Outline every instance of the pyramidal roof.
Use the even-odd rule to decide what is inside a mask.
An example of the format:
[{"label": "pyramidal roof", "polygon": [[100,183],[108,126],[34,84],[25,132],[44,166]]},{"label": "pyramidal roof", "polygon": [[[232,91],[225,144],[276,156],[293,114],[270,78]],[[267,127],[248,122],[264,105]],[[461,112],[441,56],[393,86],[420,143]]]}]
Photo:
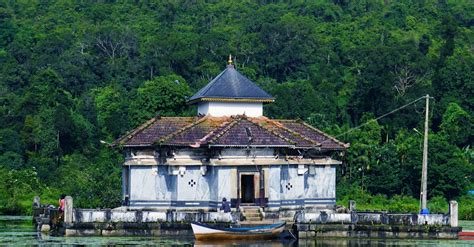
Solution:
[{"label": "pyramidal roof", "polygon": [[237,71],[229,59],[230,62],[226,69],[189,99],[188,104],[191,104],[203,101],[213,101],[236,102],[258,102],[269,103],[274,101],[274,98],[269,94],[259,87],[249,79]]},{"label": "pyramidal roof", "polygon": [[280,147],[306,149],[313,149],[315,148],[328,151],[343,150],[349,147],[349,145],[340,141],[329,135],[299,120],[274,120],[264,117],[248,117],[244,115],[217,117],[208,116],[201,117],[156,117],[148,121],[139,127],[118,139],[113,144],[113,146],[132,147],[150,147],[159,145],[166,146],[179,146],[196,148],[201,147]]}]

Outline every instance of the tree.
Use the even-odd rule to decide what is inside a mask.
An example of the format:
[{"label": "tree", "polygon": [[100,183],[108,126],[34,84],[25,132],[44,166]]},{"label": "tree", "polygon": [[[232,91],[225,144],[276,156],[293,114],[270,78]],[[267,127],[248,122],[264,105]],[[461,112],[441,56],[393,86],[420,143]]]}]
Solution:
[{"label": "tree", "polygon": [[428,179],[428,192],[430,197],[439,195],[443,196],[449,200],[461,195],[466,189],[466,188],[473,180],[472,174],[474,173],[474,169],[467,156],[462,150],[448,142],[445,137],[439,134],[430,135],[430,141],[429,145],[430,149]]},{"label": "tree", "polygon": [[122,134],[129,129],[128,108],[128,97],[124,89],[117,85],[111,85],[106,87],[94,89],[92,93],[94,97],[95,105],[97,112],[97,122],[101,131],[102,136],[109,141],[111,141],[115,138],[118,138],[120,134]]},{"label": "tree", "polygon": [[7,45],[13,41],[15,30],[14,24],[12,20],[13,18],[11,11],[10,11],[2,6],[0,6],[0,48],[2,47],[6,47]]},{"label": "tree", "polygon": [[404,178],[403,177],[404,172],[400,170],[402,169],[396,150],[396,147],[393,141],[392,141],[376,148],[373,153],[375,160],[374,164],[368,169],[367,174],[368,179],[367,184],[367,189],[373,194],[384,194],[388,196],[391,196],[402,193],[403,183]]},{"label": "tree", "polygon": [[471,144],[470,142],[473,135],[473,127],[474,123],[471,115],[456,103],[450,103],[447,108],[443,116],[441,126],[440,124],[441,131],[441,135],[445,136],[448,142],[455,144],[461,147]]},{"label": "tree", "polygon": [[279,118],[297,118],[306,119],[311,113],[320,112],[321,100],[312,86],[309,81],[303,80],[298,80],[298,81],[282,83],[272,87],[269,91],[271,95],[278,99],[275,103],[267,106],[267,114],[272,117]]},{"label": "tree", "polygon": [[132,123],[132,126],[136,126],[157,115],[169,116],[170,115],[177,115],[183,111],[186,106],[186,101],[190,94],[190,90],[186,82],[182,77],[174,75],[170,75],[168,76],[163,76],[155,77],[153,80],[145,81],[142,86],[137,89],[136,95],[131,104],[130,115]]},{"label": "tree", "polygon": [[440,124],[442,115],[451,102],[455,102],[466,110],[472,115],[474,110],[474,71],[471,69],[474,65],[474,55],[470,52],[463,50],[457,50],[453,56],[447,58],[444,66],[439,69],[434,76],[433,85],[435,95],[435,99],[438,99],[438,103],[435,109],[437,111],[434,119],[438,125]]},{"label": "tree", "polygon": [[381,126],[372,118],[370,114],[368,114],[363,117],[363,121],[367,123],[360,129],[350,133],[345,141],[352,143],[347,155],[347,162],[349,165],[349,175],[354,183],[357,184],[363,188],[367,188],[367,171],[371,170],[378,163],[377,156],[378,149],[381,141]]},{"label": "tree", "polygon": [[[99,140],[112,141],[118,136],[158,114],[171,116],[191,114],[192,108],[186,106],[186,98],[206,84],[224,68],[227,55],[231,53],[239,70],[277,98],[275,103],[265,105],[265,115],[275,118],[301,118],[318,128],[339,134],[427,94],[434,96],[431,115],[430,137],[431,195],[450,196],[461,194],[466,181],[472,181],[472,172],[465,164],[472,164],[472,120],[474,105],[474,57],[472,53],[472,4],[468,1],[291,1],[222,1],[171,1],[72,3],[68,1],[0,1],[0,164],[6,172],[0,174],[11,180],[35,168],[34,176],[41,183],[38,187],[45,200],[57,201],[58,188],[63,188],[77,196],[77,205],[102,205],[117,205],[119,190],[119,161],[114,154],[104,151]],[[422,125],[422,102],[339,137],[352,144],[345,157],[346,161],[338,179],[356,191],[362,183],[365,193],[402,194],[418,198],[420,185],[422,137],[411,130]],[[33,193],[28,189],[17,192],[0,184],[1,200],[21,201],[17,195]],[[30,208],[31,196],[27,203],[0,203],[0,211],[7,212],[1,206]],[[399,205],[417,199],[395,196],[385,201]],[[74,181],[70,187],[55,182],[62,176]],[[102,178],[111,171],[113,175]]]}]

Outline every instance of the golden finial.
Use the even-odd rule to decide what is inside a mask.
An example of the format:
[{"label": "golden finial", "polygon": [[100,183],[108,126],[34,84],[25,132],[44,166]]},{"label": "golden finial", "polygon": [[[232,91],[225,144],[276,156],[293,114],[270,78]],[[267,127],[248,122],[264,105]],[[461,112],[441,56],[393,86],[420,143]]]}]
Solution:
[{"label": "golden finial", "polygon": [[228,61],[228,65],[232,65],[233,63],[231,54],[229,54],[229,57],[227,63]]}]

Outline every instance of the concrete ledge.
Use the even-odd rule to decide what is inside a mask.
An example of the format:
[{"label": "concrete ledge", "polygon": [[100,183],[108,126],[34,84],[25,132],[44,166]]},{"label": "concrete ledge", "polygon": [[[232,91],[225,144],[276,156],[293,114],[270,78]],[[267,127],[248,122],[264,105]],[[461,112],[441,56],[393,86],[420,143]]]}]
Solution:
[{"label": "concrete ledge", "polygon": [[315,213],[309,212],[303,212],[298,214],[297,215],[297,222],[304,223],[316,223],[325,224],[329,223],[354,224],[372,225],[376,224],[397,225],[404,225],[408,226],[419,225],[449,225],[449,215],[441,214],[430,214],[426,215],[418,214],[400,214],[380,212],[353,212],[349,214],[347,213],[335,213],[319,212]]},{"label": "concrete ledge", "polygon": [[298,236],[301,238],[311,238],[315,237],[322,238],[345,237],[364,238],[391,238],[436,239],[458,239],[458,234],[462,229],[459,227],[455,227],[435,225],[420,225],[414,226],[408,225],[356,225],[352,224],[348,225],[330,224],[314,224],[305,223],[301,224],[297,224]]},{"label": "concrete ledge", "polygon": [[339,214],[333,213],[329,214],[325,213],[305,213],[304,216],[304,222],[321,223],[339,223],[344,224],[342,223],[350,224],[351,222],[351,214]]},{"label": "concrete ledge", "polygon": [[[193,234],[189,223],[172,223],[168,222],[156,223],[137,223],[123,222],[121,223],[80,223],[66,224],[62,227],[66,228],[63,230],[65,236],[149,236],[172,235],[188,235]],[[230,224],[212,224],[216,225],[228,227]]]},{"label": "concrete ledge", "polygon": [[114,230],[102,230],[101,233],[102,236],[157,236],[161,235],[161,231],[159,230],[154,230],[136,229],[118,229]]},{"label": "concrete ledge", "polygon": [[101,235],[101,230],[97,229],[65,229],[65,236],[97,236]]},{"label": "concrete ledge", "polygon": [[199,212],[201,211],[190,212],[168,211],[169,212],[151,211],[118,211],[107,209],[103,210],[83,209],[74,209],[73,218],[72,222],[77,223],[117,223],[126,222],[135,223],[170,222],[190,222],[194,221],[205,222],[230,222],[234,221],[231,213],[217,212]]}]

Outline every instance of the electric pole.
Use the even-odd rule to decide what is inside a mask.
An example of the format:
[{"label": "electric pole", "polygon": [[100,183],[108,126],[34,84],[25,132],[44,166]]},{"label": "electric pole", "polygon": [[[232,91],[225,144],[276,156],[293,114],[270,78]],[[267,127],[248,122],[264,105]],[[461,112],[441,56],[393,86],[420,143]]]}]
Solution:
[{"label": "electric pole", "polygon": [[422,182],[421,195],[421,213],[424,214],[428,214],[429,212],[427,208],[427,176],[428,154],[428,134],[429,120],[428,122],[429,116],[429,96],[428,93],[425,97],[426,102],[425,111],[424,135],[423,155],[422,166],[422,179],[421,184]]}]

